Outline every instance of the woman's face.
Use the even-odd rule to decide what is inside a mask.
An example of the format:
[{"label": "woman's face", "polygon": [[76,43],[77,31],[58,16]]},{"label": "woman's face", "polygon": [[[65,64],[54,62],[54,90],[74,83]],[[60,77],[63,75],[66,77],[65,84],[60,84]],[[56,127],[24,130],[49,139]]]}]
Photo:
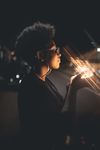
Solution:
[{"label": "woman's face", "polygon": [[60,56],[61,58],[61,55],[59,50],[60,49],[55,46],[57,45],[52,46],[49,50],[50,56],[51,56],[49,62],[49,67],[52,69],[59,69],[61,61]]}]

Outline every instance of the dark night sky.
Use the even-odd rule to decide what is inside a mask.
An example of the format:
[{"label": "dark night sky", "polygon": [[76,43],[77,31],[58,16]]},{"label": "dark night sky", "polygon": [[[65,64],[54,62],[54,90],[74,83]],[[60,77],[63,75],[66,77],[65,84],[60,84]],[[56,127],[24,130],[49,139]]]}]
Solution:
[{"label": "dark night sky", "polygon": [[44,1],[23,2],[15,1],[1,2],[0,9],[0,44],[12,48],[14,47],[14,43],[17,36],[24,27],[29,25],[36,21],[41,20],[39,21],[47,22],[51,23],[55,25],[57,31],[56,38],[58,43],[62,45],[66,45],[66,43],[71,43],[72,45],[80,50],[84,49],[85,50],[91,48],[91,44],[89,39],[84,32],[85,28],[91,35],[98,44],[100,44],[100,20],[99,13],[100,15],[99,6],[95,1],[95,3],[91,2],[82,2],[82,1],[79,3],[75,1],[76,2],[62,1],[64,0],[61,1],[48,1],[44,2]]}]

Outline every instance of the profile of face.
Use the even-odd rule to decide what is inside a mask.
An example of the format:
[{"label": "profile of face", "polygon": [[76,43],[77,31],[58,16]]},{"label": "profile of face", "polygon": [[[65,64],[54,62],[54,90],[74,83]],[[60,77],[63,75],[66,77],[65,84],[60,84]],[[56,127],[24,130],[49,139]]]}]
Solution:
[{"label": "profile of face", "polygon": [[59,69],[61,61],[61,57],[60,59],[61,56],[59,47],[58,49],[55,44],[49,49],[49,53],[51,53],[51,57],[48,63],[50,68],[53,69]]},{"label": "profile of face", "polygon": [[[47,66],[48,65],[50,69],[59,69],[61,61],[61,55],[60,50],[56,45],[54,42],[53,43],[48,50],[47,55],[46,62],[45,66],[46,65]],[[42,52],[44,51],[37,51],[36,56],[35,57],[39,59],[37,60],[41,60],[39,61],[44,62],[45,58],[44,55],[46,55]],[[43,65],[44,67],[44,64],[42,64]]]}]

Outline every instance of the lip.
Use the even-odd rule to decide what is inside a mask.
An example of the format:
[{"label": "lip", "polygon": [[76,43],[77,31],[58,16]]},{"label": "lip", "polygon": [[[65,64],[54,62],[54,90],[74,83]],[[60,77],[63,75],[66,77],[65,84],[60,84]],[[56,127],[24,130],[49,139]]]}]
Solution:
[{"label": "lip", "polygon": [[61,63],[61,61],[62,60],[58,59],[58,62]]}]

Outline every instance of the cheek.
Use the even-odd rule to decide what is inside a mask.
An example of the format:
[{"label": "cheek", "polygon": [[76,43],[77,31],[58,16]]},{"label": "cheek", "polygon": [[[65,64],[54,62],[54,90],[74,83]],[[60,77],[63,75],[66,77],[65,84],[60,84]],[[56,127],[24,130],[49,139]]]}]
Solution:
[{"label": "cheek", "polygon": [[51,68],[56,69],[60,67],[60,62],[59,62],[57,57],[56,56],[51,59],[49,64]]}]

